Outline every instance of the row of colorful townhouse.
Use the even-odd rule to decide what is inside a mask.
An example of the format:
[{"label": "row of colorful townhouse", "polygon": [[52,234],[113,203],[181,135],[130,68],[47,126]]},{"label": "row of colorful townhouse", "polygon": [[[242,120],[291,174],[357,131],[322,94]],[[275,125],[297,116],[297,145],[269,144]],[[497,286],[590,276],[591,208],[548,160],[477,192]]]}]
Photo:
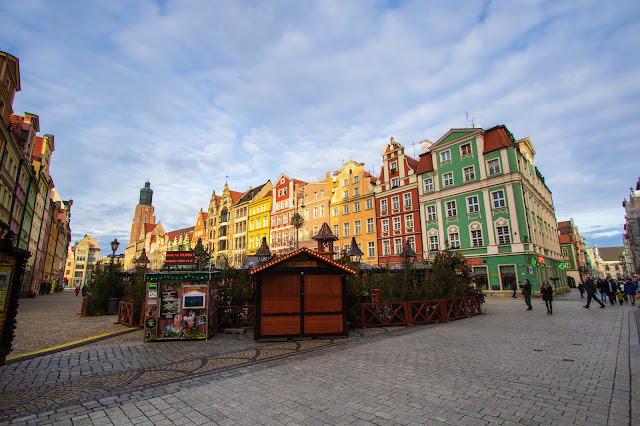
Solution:
[{"label": "row of colorful townhouse", "polygon": [[560,292],[569,290],[551,191],[534,162],[535,151],[529,138],[516,140],[503,124],[486,130],[480,128],[452,129],[434,143],[422,141],[418,160],[406,155],[404,147],[392,138],[382,152],[383,164],[378,177],[367,172],[363,163],[348,161],[338,170],[315,182],[304,182],[282,174],[274,180],[243,192],[231,191],[226,183],[221,194],[212,193],[207,211],[199,210],[195,226],[167,233],[155,222],[148,181],[141,192],[141,203],[136,207],[131,242],[125,257],[125,267],[131,267],[144,247],[154,268],[161,268],[166,251],[192,249],[200,239],[218,266],[244,266],[248,256],[254,255],[264,239],[272,254],[280,255],[301,247],[316,248],[313,238],[326,221],[336,238],[336,257],[349,248],[353,237],[363,254],[359,261],[375,266],[386,267],[399,263],[405,247],[410,246],[420,260],[429,260],[437,251],[447,248],[459,251],[467,258],[474,273],[477,286],[489,292],[509,294],[514,283],[519,289],[527,278],[536,290],[547,280]]},{"label": "row of colorful townhouse", "polygon": [[[435,143],[423,140],[418,160],[406,155],[404,147],[392,138],[382,153],[383,165],[377,177],[367,172],[363,163],[348,161],[337,171],[316,182],[306,182],[284,175],[242,193],[230,190],[227,183],[219,196],[213,191],[207,211],[200,210],[195,227],[165,233],[147,222],[147,252],[154,251],[150,242],[163,238],[164,251],[191,249],[200,239],[218,265],[243,266],[247,256],[254,255],[264,239],[272,254],[279,255],[301,247],[316,248],[313,238],[325,221],[338,239],[334,246],[337,258],[342,250],[348,249],[353,237],[362,252],[361,262],[380,267],[391,266],[401,261],[401,253],[408,244],[420,259],[428,260],[437,251],[448,248],[460,251],[467,259],[475,275],[476,285],[489,292],[510,294],[513,282],[519,288],[528,278],[536,291],[543,281],[549,281],[560,292],[568,291],[567,278],[561,253],[552,195],[533,160],[535,153],[530,138],[516,140],[503,124],[486,130],[480,128],[452,129]],[[161,265],[163,255],[158,255],[155,264]],[[298,214],[302,219],[301,223],[294,220]]]},{"label": "row of colorful townhouse", "polygon": [[50,284],[50,289],[62,283],[65,260],[71,236],[70,223],[70,208],[73,202],[61,200],[49,172],[51,156],[55,148],[53,135],[36,136],[40,130],[39,117],[34,114],[26,113],[22,116],[13,114],[13,104],[15,93],[21,90],[20,80],[19,59],[0,50],[0,115],[2,124],[0,131],[0,221],[16,235],[15,246],[30,252],[23,279],[21,291],[23,295],[39,291],[42,284]]}]

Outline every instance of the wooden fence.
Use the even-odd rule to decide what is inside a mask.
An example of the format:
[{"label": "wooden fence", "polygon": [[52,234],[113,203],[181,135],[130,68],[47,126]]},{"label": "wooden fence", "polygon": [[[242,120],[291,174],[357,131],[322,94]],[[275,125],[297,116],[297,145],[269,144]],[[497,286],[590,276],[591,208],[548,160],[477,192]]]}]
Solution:
[{"label": "wooden fence", "polygon": [[130,302],[126,302],[120,301],[118,309],[118,316],[117,323],[125,325],[129,327],[142,326],[144,322],[144,317],[146,305],[145,303],[142,304],[142,308],[140,318],[136,320],[134,317],[134,304]]},{"label": "wooden fence", "polygon": [[361,304],[361,327],[377,327],[411,325],[445,322],[481,314],[481,296],[471,296],[452,299],[421,301],[367,303]]},{"label": "wooden fence", "polygon": [[246,305],[244,306],[222,306],[218,307],[218,330],[222,330],[226,328],[254,328],[256,307],[255,305]]}]

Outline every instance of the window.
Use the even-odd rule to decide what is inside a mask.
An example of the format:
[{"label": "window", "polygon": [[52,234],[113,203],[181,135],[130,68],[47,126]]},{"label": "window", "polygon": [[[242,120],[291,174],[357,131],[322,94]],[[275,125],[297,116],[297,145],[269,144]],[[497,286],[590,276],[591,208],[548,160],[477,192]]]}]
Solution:
[{"label": "window", "polygon": [[359,178],[356,174],[354,177],[353,175],[353,182],[354,184],[359,182]]},{"label": "window", "polygon": [[457,215],[457,210],[456,201],[450,201],[446,203],[447,217],[456,217]]},{"label": "window", "polygon": [[[283,224],[287,224],[288,222],[288,214],[285,214],[283,217]],[[308,219],[308,217],[304,218],[307,219]]]},{"label": "window", "polygon": [[399,186],[399,179],[397,178],[392,178],[392,187],[394,187],[394,188]]},{"label": "window", "polygon": [[263,219],[263,227],[267,227],[268,225],[268,218],[266,217],[264,218]]},{"label": "window", "polygon": [[361,235],[361,222],[360,220],[356,220],[354,223],[354,235]]},{"label": "window", "polygon": [[343,180],[343,186],[348,186],[349,184],[348,178],[347,178]]},{"label": "window", "polygon": [[320,208],[320,217],[324,218],[325,216],[325,205],[321,205]]},{"label": "window", "polygon": [[359,188],[353,188],[353,194],[354,196],[358,196],[359,194]]},{"label": "window", "polygon": [[371,258],[375,257],[375,243],[373,242],[368,242],[368,250],[367,254],[369,258]]},{"label": "window", "polygon": [[441,158],[441,162],[445,162],[451,160],[451,153],[448,149],[447,151],[445,151],[440,154]]},{"label": "window", "polygon": [[390,164],[390,167],[392,170],[393,173],[393,170],[397,170],[397,162],[395,161]]},{"label": "window", "polygon": [[479,247],[483,246],[482,231],[480,230],[472,230],[471,232],[472,246],[475,247]]},{"label": "window", "polygon": [[431,178],[429,178],[424,180],[424,192],[430,192],[434,190],[433,183],[433,179]]},{"label": "window", "polygon": [[467,167],[463,169],[464,177],[465,182],[476,180],[475,179],[474,167],[472,165],[471,167]]},{"label": "window", "polygon": [[337,237],[339,238],[339,225],[335,224],[337,225],[333,225],[333,234]]},{"label": "window", "polygon": [[313,210],[313,218],[316,219],[318,218],[318,207],[314,207]]},{"label": "window", "polygon": [[319,196],[324,197],[324,190],[321,190],[320,193],[321,195]]},{"label": "window", "polygon": [[314,192],[314,199],[317,200],[318,196],[317,192]]},{"label": "window", "polygon": [[504,193],[501,189],[500,191],[496,191],[492,193],[493,204],[493,208],[503,208],[507,205],[506,204],[504,196]]},{"label": "window", "polygon": [[405,215],[405,227],[409,229],[411,229],[414,227],[413,214],[408,214],[410,215]]},{"label": "window", "polygon": [[471,154],[472,152],[470,143],[466,143],[468,144],[465,144],[460,147],[461,149],[461,155],[463,156]]},{"label": "window", "polygon": [[429,237],[430,249],[431,250],[438,250],[438,236],[436,235]]},{"label": "window", "polygon": [[384,219],[381,221],[382,225],[382,232],[389,232],[389,221],[388,219]]},{"label": "window", "polygon": [[367,233],[373,233],[374,231],[374,219],[372,218],[368,218],[367,221]]},{"label": "window", "polygon": [[500,167],[500,163],[498,159],[495,159],[488,161],[487,164],[489,171],[489,175],[492,175],[501,173]]},{"label": "window", "polygon": [[349,196],[349,192],[348,190],[344,190],[343,193],[343,198],[348,198]]},{"label": "window", "polygon": [[373,207],[373,200],[371,199],[367,199],[366,202],[366,207],[367,211],[368,209],[372,209]]},{"label": "window", "polygon": [[393,197],[392,198],[392,209],[395,210],[399,209],[399,197],[397,196]]},{"label": "window", "polygon": [[567,249],[562,249],[562,252],[563,256],[568,257],[568,253]]},{"label": "window", "polygon": [[407,237],[407,239],[406,240],[408,245],[415,251],[415,238],[413,237]]},{"label": "window", "polygon": [[394,231],[400,231],[401,229],[401,218],[398,216],[397,216],[393,218],[393,225]]},{"label": "window", "polygon": [[347,222],[343,224],[343,228],[344,232],[343,236],[346,237],[350,236],[350,223]]},{"label": "window", "polygon": [[384,240],[383,243],[383,254],[384,256],[388,256],[391,254],[390,247],[390,241],[388,240]]},{"label": "window", "polygon": [[332,210],[332,217],[334,217],[338,216],[339,212],[338,214],[338,207],[334,207]]},{"label": "window", "polygon": [[460,248],[459,234],[457,232],[453,232],[449,234],[449,243],[451,248]]},{"label": "window", "polygon": [[453,177],[453,173],[452,172],[448,172],[443,175],[443,183],[445,187],[452,186],[454,183]]},{"label": "window", "polygon": [[360,203],[359,201],[354,203],[354,212],[359,212],[361,211],[360,207]]},{"label": "window", "polygon": [[406,193],[403,197],[404,197],[404,206],[407,207],[411,207],[412,205],[412,197],[410,193]]},{"label": "window", "polygon": [[427,221],[435,221],[436,219],[436,207],[434,206],[427,206]]},{"label": "window", "polygon": [[509,230],[508,226],[497,226],[496,229],[498,237],[498,244],[510,244],[510,239]]},{"label": "window", "polygon": [[402,240],[401,238],[398,238],[394,239],[394,254],[396,255],[400,255],[402,252],[403,248],[402,244]]},{"label": "window", "polygon": [[348,204],[344,204],[343,207],[343,213],[344,215],[349,214],[349,206]]},{"label": "window", "polygon": [[472,196],[467,198],[468,212],[469,213],[478,213],[479,211],[479,204],[478,197],[476,196]]},{"label": "window", "polygon": [[385,213],[387,212],[388,208],[388,204],[386,199],[384,199],[380,201],[380,207],[382,212]]}]

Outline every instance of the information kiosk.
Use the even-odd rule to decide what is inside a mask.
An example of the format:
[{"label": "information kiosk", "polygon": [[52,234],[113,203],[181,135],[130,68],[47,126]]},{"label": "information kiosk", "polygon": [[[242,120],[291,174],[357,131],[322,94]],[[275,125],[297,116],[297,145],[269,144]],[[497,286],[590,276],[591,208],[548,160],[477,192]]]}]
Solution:
[{"label": "information kiosk", "polygon": [[145,281],[147,289],[146,302],[144,341],[207,339],[215,333],[217,325],[217,285],[221,271],[171,271],[145,274]]}]

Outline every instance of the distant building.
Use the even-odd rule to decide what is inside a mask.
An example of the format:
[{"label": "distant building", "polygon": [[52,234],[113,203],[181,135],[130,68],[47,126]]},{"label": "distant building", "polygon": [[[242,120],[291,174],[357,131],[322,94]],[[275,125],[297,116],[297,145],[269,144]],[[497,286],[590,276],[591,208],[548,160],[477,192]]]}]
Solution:
[{"label": "distant building", "polygon": [[91,235],[85,235],[81,241],[75,243],[73,247],[69,248],[64,272],[64,276],[66,283],[66,287],[70,287],[74,288],[78,286],[82,287],[88,283],[91,277],[93,270],[99,259],[99,253],[100,249],[97,242]]},{"label": "distant building", "polygon": [[568,281],[569,287],[576,287],[579,283],[584,281],[585,277],[589,274],[589,270],[586,258],[586,249],[584,237],[581,236],[577,227],[572,219],[569,221],[558,222],[559,238],[560,246]]},{"label": "distant building", "polygon": [[597,249],[602,262],[601,267],[601,271],[604,277],[611,277],[618,280],[626,278],[627,274],[625,270],[626,264],[624,247],[602,247]]},{"label": "distant building", "polygon": [[124,270],[134,268],[134,260],[140,256],[145,245],[147,232],[150,232],[155,225],[154,207],[152,205],[153,190],[150,187],[150,183],[148,180],[140,191],[139,203],[135,209],[134,216],[131,228],[131,232],[128,246],[125,250],[125,255]]}]

